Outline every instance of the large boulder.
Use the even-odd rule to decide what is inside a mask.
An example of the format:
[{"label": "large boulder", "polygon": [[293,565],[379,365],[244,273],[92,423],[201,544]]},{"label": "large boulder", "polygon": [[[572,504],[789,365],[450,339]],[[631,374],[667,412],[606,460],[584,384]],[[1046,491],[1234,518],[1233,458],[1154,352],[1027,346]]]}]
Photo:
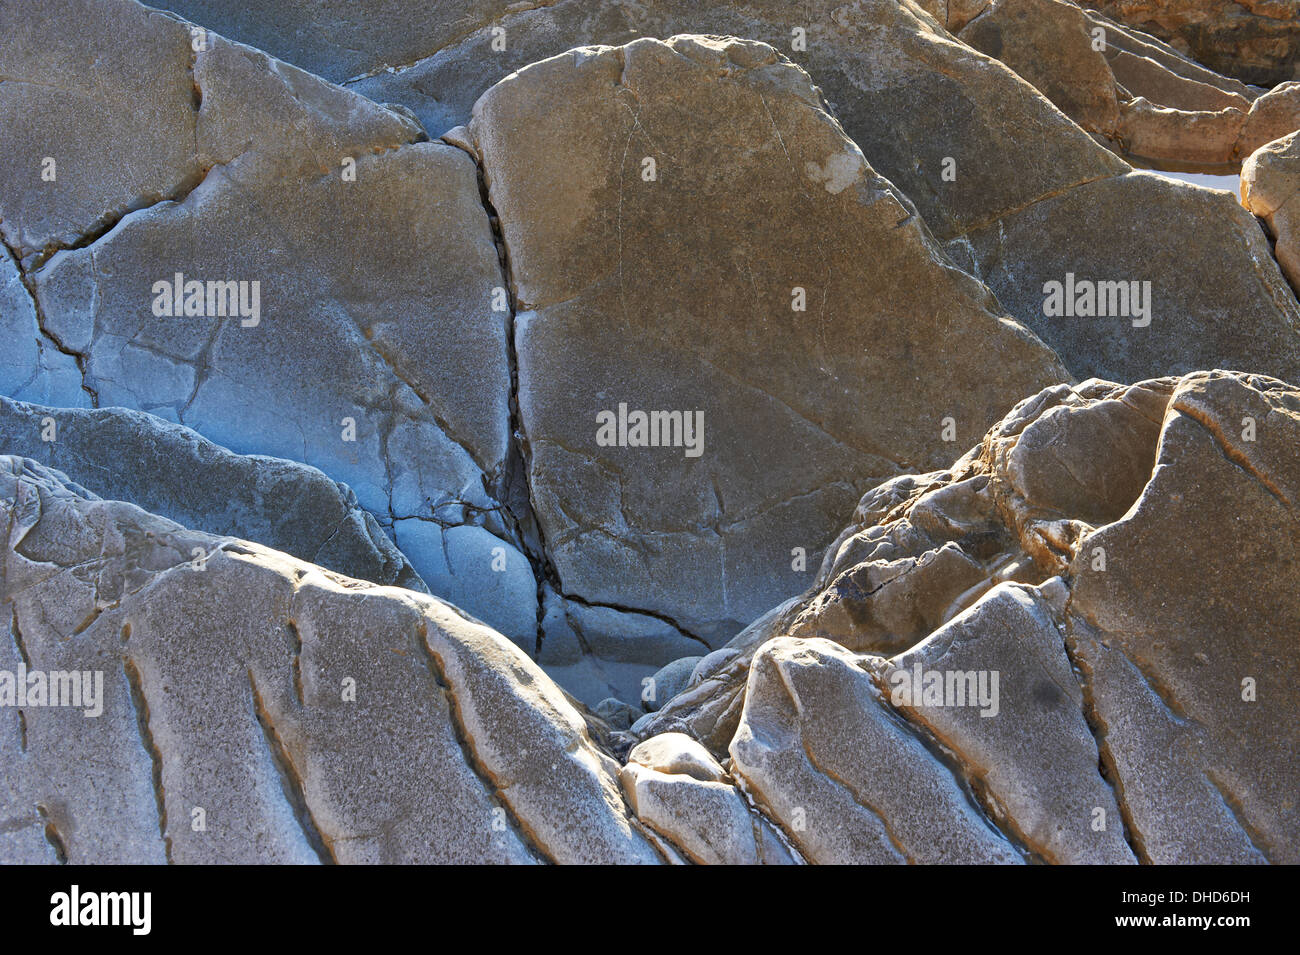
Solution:
[{"label": "large boulder", "polygon": [[1129,381],[1209,367],[1251,368],[1289,380],[1300,380],[1300,307],[1273,259],[1261,228],[1230,194],[1140,172],[1081,186],[1027,208],[949,243],[946,251],[993,290],[1001,303],[1059,353],[1075,376]]},{"label": "large boulder", "polygon": [[973,441],[1019,393],[1069,376],[1054,354],[998,309],[984,288],[946,261],[906,197],[877,175],[828,112],[806,74],[765,45],[736,39],[679,38],[573,51],[518,72],[480,99],[468,130],[452,137],[473,147],[501,222],[514,296],[519,405],[534,512],[563,594],[655,612],[708,640],[729,636],[803,582],[798,553],[819,554],[862,490],[905,469],[937,467],[951,456],[952,441]]}]

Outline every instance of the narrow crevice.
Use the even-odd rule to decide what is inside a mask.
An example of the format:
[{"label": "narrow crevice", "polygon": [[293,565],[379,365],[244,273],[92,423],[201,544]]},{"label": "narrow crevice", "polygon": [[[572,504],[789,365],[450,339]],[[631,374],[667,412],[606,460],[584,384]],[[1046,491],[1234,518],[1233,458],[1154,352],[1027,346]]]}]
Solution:
[{"label": "narrow crevice", "polygon": [[536,585],[537,602],[534,659],[540,658],[543,643],[547,586],[560,595],[563,591],[558,572],[550,559],[543,529],[535,517],[535,496],[531,483],[531,451],[522,417],[519,398],[519,361],[517,348],[516,321],[519,305],[508,246],[505,240],[499,216],[491,200],[489,185],[481,158],[460,143],[443,139],[445,143],[465,151],[475,164],[481,205],[487,218],[496,250],[508,307],[505,338],[510,379],[508,402],[509,414],[509,443],[503,467],[500,472],[485,478],[485,490],[503,505],[503,515],[531,567]]},{"label": "narrow crevice", "polygon": [[658,829],[642,821],[630,809],[625,813],[630,826],[651,848],[665,865],[674,865],[676,861],[668,855],[665,846],[669,848],[676,853],[680,860],[692,865],[700,864],[698,859],[668,836]]},{"label": "narrow crevice", "polygon": [[307,799],[305,781],[294,763],[287,747],[275,726],[260,694],[252,669],[248,668],[248,675],[254,715],[261,729],[270,757],[280,779],[281,789],[306,841],[322,865],[336,865],[337,861],[331,843],[316,823]]},{"label": "narrow crevice", "polygon": [[[213,169],[226,165],[226,162],[208,166],[196,165],[195,169],[183,177],[169,193],[153,193],[138,198],[102,215],[92,223],[75,239],[70,242],[55,241],[48,243],[35,253],[30,271],[38,271],[57,253],[83,250],[98,242],[114,229],[128,216],[163,204],[183,202],[194,190],[201,186]],[[35,296],[34,289],[29,286],[34,300]],[[16,250],[10,249],[11,255]]]},{"label": "narrow crevice", "polygon": [[127,657],[123,661],[124,672],[129,688],[129,695],[142,745],[151,760],[152,771],[151,775],[156,805],[160,837],[163,843],[165,857],[168,864],[172,864],[172,841],[169,835],[165,791],[163,781],[163,757],[150,728],[150,708],[144,693],[141,675],[134,661]]},{"label": "narrow crevice", "polygon": [[1205,777],[1216,792],[1227,810],[1252,846],[1268,864],[1274,864],[1266,835],[1252,824],[1246,816],[1241,802],[1213,770],[1206,770]]},{"label": "narrow crevice", "polygon": [[43,826],[44,837],[53,850],[58,864],[63,865],[68,864],[68,857],[66,841],[44,805],[38,804],[36,808],[44,827]]},{"label": "narrow crevice", "polygon": [[88,356],[69,347],[53,332],[49,329],[34,281],[28,269],[24,265],[18,252],[3,236],[0,228],[0,239],[13,260],[21,281],[29,297],[40,334],[60,353],[73,359],[81,378],[81,386],[90,398],[92,407],[99,408],[99,396],[97,390],[89,385],[87,379]]},{"label": "narrow crevice", "polygon": [[304,705],[305,699],[301,662],[301,655],[303,647],[302,637],[295,621],[291,618],[286,621],[286,630],[292,641],[290,664],[295,698],[299,705]]},{"label": "narrow crevice", "polygon": [[800,864],[807,864],[807,860],[799,849],[790,835],[772,813],[766,812],[750,790],[748,780],[733,768],[729,775],[735,789],[740,796],[754,821],[756,848],[761,854],[761,824],[766,823],[776,838],[784,847],[793,859]]},{"label": "narrow crevice", "polygon": [[12,620],[11,625],[11,634],[20,659],[26,669],[31,669],[31,662],[20,627],[16,603],[11,603]]},{"label": "narrow crevice", "polygon": [[730,775],[736,789],[753,811],[769,822],[773,830],[796,860],[803,864],[810,864],[808,858],[801,849],[795,835],[785,827],[785,823],[779,815],[766,806],[757,787],[737,768],[733,765]]},{"label": "narrow crevice", "polygon": [[[1069,663],[1079,685],[1082,697],[1082,713],[1086,726],[1093,737],[1098,754],[1098,775],[1111,790],[1120,813],[1121,835],[1139,864],[1151,864],[1151,860],[1125,799],[1123,783],[1116,761],[1107,741],[1109,729],[1098,711],[1092,685],[1092,670],[1076,652],[1069,633],[1063,635],[1062,643]],[[1065,613],[1068,628],[1078,618],[1073,616],[1068,602]]]},{"label": "narrow crevice", "polygon": [[515,811],[491,772],[479,756],[467,728],[460,704],[447,679],[444,664],[428,642],[428,623],[422,619],[416,624],[415,641],[424,657],[430,677],[447,702],[449,715],[448,725],[462,752],[467,766],[473,772],[489,795],[504,811],[508,824],[522,845],[541,863],[555,863],[539,838]]},{"label": "narrow crevice", "polygon": [[609,602],[595,601],[556,590],[556,595],[561,598],[587,608],[598,609],[607,609],[631,615],[638,615],[651,618],[670,626],[684,637],[700,644],[708,653],[715,649],[701,637],[693,633],[669,615],[662,612]]}]

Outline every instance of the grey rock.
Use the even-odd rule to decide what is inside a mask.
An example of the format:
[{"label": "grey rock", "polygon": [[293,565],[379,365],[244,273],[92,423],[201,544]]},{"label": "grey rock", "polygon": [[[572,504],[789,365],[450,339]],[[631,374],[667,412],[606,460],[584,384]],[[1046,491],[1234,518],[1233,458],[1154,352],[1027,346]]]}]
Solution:
[{"label": "grey rock", "polygon": [[248,539],[350,577],[427,592],[427,588],[372,515],[360,507],[352,490],[309,466],[271,457],[236,455],[186,428],[145,413],[123,409],[54,409],[0,398],[0,452],[32,459],[59,471],[77,474],[80,486],[100,497],[125,501],[189,527],[215,535]]},{"label": "grey rock", "polygon": [[[27,823],[0,833],[0,857],[6,861],[133,862],[662,862],[622,800],[615,763],[588,736],[584,722],[553,683],[505,638],[432,597],[344,578],[255,544],[190,531],[125,503],[92,499],[56,471],[11,455],[0,459],[0,524],[4,529],[0,599],[9,610],[8,637],[0,646],[0,671],[87,671],[101,676],[100,714],[91,708],[6,702],[0,723],[3,817]],[[198,570],[190,562],[195,546],[209,555]]]}]

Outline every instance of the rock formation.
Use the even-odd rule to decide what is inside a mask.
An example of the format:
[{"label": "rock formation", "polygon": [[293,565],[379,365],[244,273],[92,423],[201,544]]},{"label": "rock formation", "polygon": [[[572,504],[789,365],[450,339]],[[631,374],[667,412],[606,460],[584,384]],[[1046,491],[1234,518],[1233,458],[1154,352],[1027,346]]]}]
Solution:
[{"label": "rock formation", "polygon": [[[1294,503],[1300,484],[1300,390],[1271,379],[1225,372],[1121,386],[1098,381],[1049,388],[1021,403],[950,470],[891,480],[866,496],[809,590],[697,665],[688,690],[637,727],[622,766],[609,755],[630,745],[589,725],[540,669],[506,639],[433,597],[346,579],[259,545],[193,532],[127,504],[98,499],[37,462],[10,456],[3,461],[3,591],[12,610],[4,671],[100,676],[99,690],[57,708],[30,699],[4,727],[9,861],[259,861],[950,862],[1295,862],[1294,749],[1296,586],[1300,557]],[[1224,547],[1216,526],[1233,528],[1233,547]]]},{"label": "rock formation", "polygon": [[[1241,36],[1231,71],[1169,25],[1153,37],[1130,9],[1096,11],[1066,0],[861,0],[793,6],[771,0],[340,3],[93,0],[0,4],[0,558],[0,862],[1095,863],[1299,862],[1294,769],[1300,532],[1300,272],[1295,205],[1300,86],[1246,74],[1286,52]],[[1243,200],[1152,171],[1239,169]]]},{"label": "rock formation", "polygon": [[1265,222],[1275,241],[1274,251],[1283,273],[1300,293],[1300,131],[1289,135],[1262,147],[1249,158],[1242,171],[1242,203]]},{"label": "rock formation", "polygon": [[1217,74],[1152,38],[1066,0],[993,0],[957,34],[962,40],[1011,66],[1081,126],[1120,154],[1145,165],[1194,171],[1234,171],[1246,156],[1279,134],[1300,127],[1300,84],[1284,83],[1272,90],[1263,90]]},{"label": "rock formation", "polygon": [[1293,0],[1081,0],[1084,4],[1172,44],[1184,53],[1226,75],[1234,76],[1246,82],[1271,85],[1300,77],[1300,4]]}]

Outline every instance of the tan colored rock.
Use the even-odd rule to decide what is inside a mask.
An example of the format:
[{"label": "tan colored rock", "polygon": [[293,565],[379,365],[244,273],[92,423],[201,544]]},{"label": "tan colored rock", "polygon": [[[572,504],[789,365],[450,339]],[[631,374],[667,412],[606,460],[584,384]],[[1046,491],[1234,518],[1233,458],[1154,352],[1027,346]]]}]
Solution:
[{"label": "tan colored rock", "polygon": [[1211,170],[1229,166],[1247,114],[1234,106],[1215,111],[1188,111],[1160,106],[1139,97],[1123,104],[1118,132],[1127,152],[1146,165],[1167,163],[1187,168],[1195,167]]},{"label": "tan colored rock", "polygon": [[1267,145],[1256,151],[1242,167],[1242,204],[1266,223],[1275,240],[1274,253],[1283,272],[1295,289],[1300,293],[1300,131]]},{"label": "tan colored rock", "polygon": [[[671,731],[688,733],[716,754],[728,739],[735,775],[809,858],[875,858],[869,827],[842,786],[877,808],[874,780],[858,781],[847,759],[818,774],[823,734],[840,753],[847,732],[862,745],[882,708],[906,715],[915,745],[942,747],[982,815],[1033,858],[1045,861],[1287,862],[1297,857],[1296,746],[1293,636],[1300,622],[1295,504],[1300,488],[1300,390],[1271,378],[1230,372],[1202,372],[1127,386],[1095,381],[1049,389],[1022,402],[950,471],[896,478],[864,496],[855,521],[830,549],[815,584],[803,597],[783,604],[696,667],[691,688],[632,728],[633,739]],[[917,558],[953,545],[986,567],[1018,567],[1010,584],[998,571],[954,600],[942,623],[889,660],[844,649],[888,640],[868,614],[830,613],[843,580],[909,556]],[[918,666],[927,672],[1000,674],[996,706],[896,698],[890,677]],[[795,811],[841,822],[834,836],[791,831]],[[879,692],[855,688],[870,673]],[[829,700],[838,728],[823,726]]]},{"label": "tan colored rock", "polygon": [[[1127,165],[1060,116],[1043,97],[1004,66],[958,41],[916,6],[896,0],[816,0],[793,11],[786,0],[648,0],[634,5],[558,0],[543,6],[512,12],[479,27],[401,71],[375,73],[348,86],[379,102],[399,102],[411,108],[434,135],[467,121],[476,98],[509,73],[582,44],[620,45],[642,37],[666,38],[685,33],[741,37],[766,42],[809,72],[830,103],[834,114],[876,169],[910,197],[937,236],[949,236],[1082,182],[1127,170]],[[502,29],[509,38],[504,51],[492,50],[493,29]],[[948,159],[956,162],[959,173],[953,180]],[[804,31],[796,46],[793,29]]]},{"label": "tan colored rock", "polygon": [[961,40],[1007,64],[1042,92],[1066,114],[1121,155],[1147,166],[1209,172],[1235,170],[1249,149],[1300,126],[1300,103],[1283,88],[1261,97],[1260,91],[1206,69],[1155,39],[1064,0],[993,0],[959,32]]},{"label": "tan colored rock", "polygon": [[1300,57],[1300,3],[1295,0],[1080,0],[1084,5],[1098,9],[1108,16],[1174,44],[1180,52],[1219,72],[1250,83],[1270,85],[1296,78]]},{"label": "tan colored rock", "polygon": [[1286,136],[1300,129],[1300,82],[1284,83],[1263,95],[1253,103],[1236,148],[1237,155],[1243,160],[1268,143]]},{"label": "tan colored rock", "polygon": [[[7,39],[0,51],[0,118],[5,130],[5,147],[0,158],[0,231],[6,244],[27,265],[48,251],[104,230],[129,211],[188,193],[204,174],[194,150],[197,108],[189,66],[192,59],[188,32],[173,18],[137,4],[90,4],[59,0],[34,17],[24,3],[7,3],[0,7],[0,34]],[[130,36],[130,43],[104,43],[92,69],[87,69],[87,49],[83,37]],[[75,20],[78,29],[65,28]]]},{"label": "tan colored rock", "polygon": [[[1075,4],[1058,0],[995,0],[958,33],[960,40],[1002,61],[1047,97],[1058,108],[1085,129],[1110,139],[1115,136],[1120,113],[1115,77],[1104,54],[1094,48],[1083,11]],[[1044,55],[1050,48],[1052,56]]]},{"label": "tan colored rock", "polygon": [[[1265,235],[1230,194],[1171,181],[1151,173],[1134,173],[1081,186],[1036,204],[946,246],[956,262],[968,268],[992,289],[1001,303],[1059,353],[1078,379],[1096,376],[1115,381],[1135,381],[1204,368],[1248,368],[1289,380],[1300,380],[1300,306],[1274,262]],[[1054,290],[1076,306],[1058,314],[1047,306]],[[1126,308],[1118,285],[1098,283],[1126,283],[1130,296]],[[1091,317],[1086,306],[1088,294],[1094,295]]]}]

